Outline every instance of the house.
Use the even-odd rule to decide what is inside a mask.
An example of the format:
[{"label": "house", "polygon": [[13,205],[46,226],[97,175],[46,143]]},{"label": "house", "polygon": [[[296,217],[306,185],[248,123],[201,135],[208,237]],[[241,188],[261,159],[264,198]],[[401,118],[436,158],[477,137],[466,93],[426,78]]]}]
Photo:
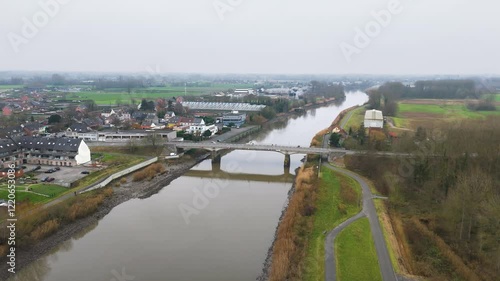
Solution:
[{"label": "house", "polygon": [[11,164],[13,164],[17,166],[21,166],[23,162],[22,159],[22,151],[21,149],[13,140],[9,139],[0,139],[0,168],[6,168]]},{"label": "house", "polygon": [[73,138],[82,139],[88,141],[97,141],[98,139],[97,132],[93,130],[85,124],[83,123],[74,123],[66,130],[66,134],[69,138]]},{"label": "house", "polygon": [[41,134],[46,133],[46,128],[48,127],[39,123],[33,122],[35,123],[30,123],[22,125],[21,126],[23,129],[25,133],[25,135],[30,136],[35,136]]},{"label": "house", "polygon": [[102,117],[105,118],[109,118],[111,116],[116,114],[116,112],[112,109],[110,110],[104,110],[101,114]]},{"label": "house", "polygon": [[13,110],[8,106],[4,106],[2,112],[3,112],[3,116],[11,116],[13,114]]},{"label": "house", "polygon": [[102,119],[98,117],[93,117],[95,118],[87,118],[83,120],[83,123],[87,125],[89,128],[93,129],[97,129],[104,125],[104,123]]},{"label": "house", "polygon": [[364,121],[364,127],[367,128],[383,128],[384,124],[383,116],[382,112],[374,109],[366,111]]},{"label": "house", "polygon": [[234,126],[239,127],[243,125],[245,123],[246,119],[246,114],[244,113],[240,113],[237,111],[233,111],[230,113],[225,113],[222,118],[222,123],[223,121],[224,126]]},{"label": "house", "polygon": [[64,166],[77,166],[91,161],[91,157],[90,150],[86,144],[82,139],[56,138],[34,137],[26,136],[20,138],[14,142],[14,140],[0,140],[0,167],[8,167],[11,163],[19,167],[23,164],[45,165]]},{"label": "house", "polygon": [[21,147],[23,155],[22,158],[24,163],[39,165],[66,166],[75,166],[87,163],[91,161],[91,152],[84,140],[80,139],[60,138],[22,137],[16,144]]},{"label": "house", "polygon": [[339,127],[334,127],[336,128],[333,128],[331,133],[336,133],[342,135],[344,137],[346,137],[348,135],[346,131],[343,129]]},{"label": "house", "polygon": [[167,111],[164,117],[165,120],[167,121],[176,116],[174,112],[172,111]]}]

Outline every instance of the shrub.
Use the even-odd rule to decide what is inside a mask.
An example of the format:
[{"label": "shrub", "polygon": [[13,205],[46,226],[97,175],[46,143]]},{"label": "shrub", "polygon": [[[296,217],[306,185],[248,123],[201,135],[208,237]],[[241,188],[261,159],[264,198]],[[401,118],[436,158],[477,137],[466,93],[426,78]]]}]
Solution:
[{"label": "shrub", "polygon": [[30,236],[34,241],[38,241],[42,239],[55,232],[59,227],[59,223],[57,219],[53,219],[48,221],[47,221],[42,224],[35,229],[30,235]]}]

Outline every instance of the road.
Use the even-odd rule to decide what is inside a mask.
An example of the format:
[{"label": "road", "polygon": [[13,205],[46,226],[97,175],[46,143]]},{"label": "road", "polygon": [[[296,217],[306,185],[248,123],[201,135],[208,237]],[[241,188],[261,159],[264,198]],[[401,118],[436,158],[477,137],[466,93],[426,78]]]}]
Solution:
[{"label": "road", "polygon": [[350,110],[346,116],[345,115],[341,122],[340,127],[340,128],[345,129],[345,126],[352,116],[354,112],[357,108],[353,108],[355,109]]},{"label": "road", "polygon": [[167,142],[166,145],[176,146],[177,147],[187,149],[191,149],[196,148],[200,149],[215,150],[229,149],[244,150],[271,151],[275,151],[284,154],[319,154],[338,153],[351,154],[355,154],[358,152],[343,149],[333,148],[319,148],[311,147],[289,146],[274,145],[258,144],[254,145],[248,144],[241,144],[225,143],[215,142],[211,143],[201,142],[197,143],[177,142]]},{"label": "road", "polygon": [[380,270],[383,281],[398,281],[392,265],[384,236],[378,218],[373,200],[374,196],[371,192],[369,187],[365,180],[355,173],[335,167],[329,164],[322,164],[325,166],[335,171],[350,177],[356,180],[361,185],[363,198],[363,207],[361,212],[338,226],[328,234],[325,240],[325,280],[330,281],[336,280],[336,269],[334,247],[334,242],[337,235],[346,227],[351,223],[360,218],[366,216],[368,217],[371,231],[375,246]]}]

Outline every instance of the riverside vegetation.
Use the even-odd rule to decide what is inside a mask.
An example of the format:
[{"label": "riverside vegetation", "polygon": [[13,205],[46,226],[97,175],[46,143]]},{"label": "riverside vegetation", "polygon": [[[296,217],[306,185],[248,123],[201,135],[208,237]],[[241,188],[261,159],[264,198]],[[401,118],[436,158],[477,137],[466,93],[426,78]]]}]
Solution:
[{"label": "riverside vegetation", "polygon": [[470,120],[458,120],[437,125],[433,128],[420,128],[415,132],[402,134],[393,145],[393,150],[404,152],[413,153],[414,157],[410,159],[383,158],[368,154],[364,156],[348,156],[345,161],[346,167],[359,172],[372,180],[380,193],[389,196],[389,200],[385,203],[395,237],[399,263],[400,272],[423,276],[430,280],[500,280],[500,182],[500,152],[498,144],[500,137],[500,116],[490,116],[484,119]]}]

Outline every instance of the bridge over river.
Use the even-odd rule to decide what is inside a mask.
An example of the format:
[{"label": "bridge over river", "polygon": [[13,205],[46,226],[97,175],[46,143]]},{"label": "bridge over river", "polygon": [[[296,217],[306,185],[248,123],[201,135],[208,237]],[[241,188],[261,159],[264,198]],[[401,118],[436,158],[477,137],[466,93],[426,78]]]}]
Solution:
[{"label": "bridge over river", "polygon": [[[260,144],[237,144],[233,143],[209,142],[166,142],[165,145],[173,147],[177,149],[185,150],[194,149],[202,149],[214,152],[213,153],[213,161],[220,162],[220,158],[217,154],[218,151],[227,150],[242,150],[265,151],[274,151],[285,155],[285,166],[290,166],[290,155],[295,154],[315,154],[323,156],[321,157],[335,155],[342,156],[346,155],[367,154],[367,151],[357,151],[338,148],[323,148],[311,147],[291,146]],[[407,153],[381,152],[371,152],[371,154],[379,156],[385,156],[392,157],[397,156],[412,157],[412,155]]]}]

